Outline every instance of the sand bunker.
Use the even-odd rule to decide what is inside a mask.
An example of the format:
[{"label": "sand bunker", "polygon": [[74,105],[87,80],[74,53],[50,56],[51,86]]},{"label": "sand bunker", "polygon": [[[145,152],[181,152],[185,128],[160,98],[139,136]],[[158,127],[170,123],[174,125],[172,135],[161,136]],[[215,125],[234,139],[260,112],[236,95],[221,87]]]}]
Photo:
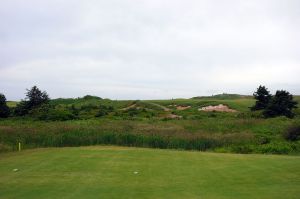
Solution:
[{"label": "sand bunker", "polygon": [[183,116],[179,116],[174,114],[169,114],[164,118],[177,119],[181,119],[182,117]]},{"label": "sand bunker", "polygon": [[185,110],[191,108],[191,106],[187,106],[175,105],[167,105],[170,107],[174,107],[178,110]]},{"label": "sand bunker", "polygon": [[191,106],[177,106],[176,109],[179,110],[185,110],[191,108]]},{"label": "sand bunker", "polygon": [[208,112],[212,111],[223,112],[237,112],[236,110],[232,109],[231,110],[228,106],[221,104],[220,104],[216,106],[210,106],[212,105],[204,107],[197,109],[200,111],[204,111]]}]

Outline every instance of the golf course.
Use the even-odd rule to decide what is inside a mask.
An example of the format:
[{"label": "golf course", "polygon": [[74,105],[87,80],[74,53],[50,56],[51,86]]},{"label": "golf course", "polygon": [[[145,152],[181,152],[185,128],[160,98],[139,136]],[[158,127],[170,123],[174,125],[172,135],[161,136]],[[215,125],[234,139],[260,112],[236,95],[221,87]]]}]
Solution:
[{"label": "golf course", "polygon": [[300,156],[274,155],[264,155],[250,154],[252,155],[214,153],[202,152],[138,148],[132,147],[102,146],[92,146],[88,147],[72,147],[31,149],[18,152],[9,152],[0,155],[0,198],[6,199],[15,198],[31,199],[46,198],[167,198],[236,198],[243,199],[268,198],[272,199],[281,198],[299,198],[300,192]]},{"label": "golf course", "polygon": [[[264,110],[253,111],[250,107],[259,104],[253,97],[233,94],[222,94],[214,96],[185,99],[153,100],[111,100],[89,95],[79,98],[47,99],[36,107],[29,109],[30,100],[18,102],[12,101],[2,104],[2,109],[11,111],[7,117],[0,120],[0,199],[81,198],[164,198],[247,199],[299,198],[300,194],[300,108],[294,107],[292,111],[273,117],[266,117]],[[32,87],[34,103],[40,92],[38,88]],[[275,96],[275,100],[281,100],[279,104],[290,96],[287,92],[286,98]],[[295,96],[294,100],[286,101],[296,104],[300,101],[299,96]]]},{"label": "golf course", "polygon": [[227,0],[150,1],[140,0],[85,1],[81,0],[0,0],[0,199],[300,199],[300,19],[300,0]]}]

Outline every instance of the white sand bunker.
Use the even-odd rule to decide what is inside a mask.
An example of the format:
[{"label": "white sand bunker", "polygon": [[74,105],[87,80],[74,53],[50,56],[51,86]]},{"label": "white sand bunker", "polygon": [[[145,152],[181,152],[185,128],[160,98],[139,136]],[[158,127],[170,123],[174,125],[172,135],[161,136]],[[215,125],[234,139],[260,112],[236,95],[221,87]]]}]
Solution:
[{"label": "white sand bunker", "polygon": [[221,104],[220,104],[216,106],[213,106],[209,105],[211,106],[202,107],[197,110],[201,111],[205,111],[208,112],[212,111],[223,112],[237,112],[236,110],[232,109],[231,110],[228,106]]}]

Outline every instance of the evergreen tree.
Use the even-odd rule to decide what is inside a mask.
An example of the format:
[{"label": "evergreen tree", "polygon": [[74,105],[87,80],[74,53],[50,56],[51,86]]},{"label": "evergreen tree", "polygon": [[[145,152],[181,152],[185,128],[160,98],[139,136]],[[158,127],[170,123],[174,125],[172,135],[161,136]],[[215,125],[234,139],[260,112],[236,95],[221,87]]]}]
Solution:
[{"label": "evergreen tree", "polygon": [[49,101],[49,97],[47,93],[44,90],[43,92],[35,86],[34,86],[29,90],[30,89],[26,89],[27,91],[25,100],[22,100],[17,106],[15,110],[15,114],[21,116],[28,114],[29,112],[30,111],[36,108],[37,108],[43,104],[47,103]]},{"label": "evergreen tree", "polygon": [[9,116],[10,112],[10,110],[6,103],[6,98],[4,94],[0,93],[0,118],[5,118]]},{"label": "evergreen tree", "polygon": [[297,108],[297,102],[293,100],[293,94],[292,96],[289,92],[282,90],[278,91],[277,90],[275,95],[272,99],[269,104],[266,108],[263,113],[265,117],[269,117],[284,116],[291,118],[294,116],[292,109]]},{"label": "evergreen tree", "polygon": [[255,99],[256,99],[256,102],[254,106],[252,107],[251,108],[252,111],[261,110],[265,109],[268,105],[272,97],[271,95],[265,86],[262,86],[260,85],[256,92],[253,94]]},{"label": "evergreen tree", "polygon": [[49,101],[49,97],[47,93],[44,90],[43,92],[36,87],[38,86],[34,86],[29,90],[30,89],[26,89],[27,91],[26,95],[27,103],[29,108],[32,109],[41,105]]}]

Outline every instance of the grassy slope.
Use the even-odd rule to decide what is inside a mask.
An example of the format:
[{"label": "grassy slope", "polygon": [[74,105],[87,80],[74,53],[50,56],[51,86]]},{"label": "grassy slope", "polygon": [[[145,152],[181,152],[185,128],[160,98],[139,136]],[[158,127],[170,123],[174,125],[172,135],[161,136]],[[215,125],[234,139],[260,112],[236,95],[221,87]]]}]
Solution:
[{"label": "grassy slope", "polygon": [[16,107],[18,102],[14,101],[7,101],[7,105],[11,108]]},{"label": "grassy slope", "polygon": [[[233,95],[228,97],[226,96],[202,97],[198,99],[151,100],[137,101],[118,101],[98,98],[94,97],[73,99],[56,99],[51,101],[52,104],[59,106],[70,106],[74,105],[75,107],[92,106],[91,110],[83,111],[79,114],[82,120],[73,120],[62,122],[56,121],[52,122],[34,121],[29,118],[12,118],[4,120],[0,120],[0,152],[1,150],[1,144],[9,145],[5,148],[15,148],[17,141],[20,140],[24,143],[26,147],[47,146],[70,146],[71,141],[59,142],[63,138],[71,140],[74,134],[74,139],[81,140],[81,136],[86,140],[90,137],[91,141],[84,142],[80,145],[101,144],[106,144],[102,142],[97,142],[97,136],[106,132],[113,133],[131,133],[136,134],[165,136],[185,138],[190,138],[203,137],[211,139],[226,140],[236,140],[233,145],[254,145],[257,150],[249,152],[262,153],[267,153],[274,152],[273,147],[281,148],[274,151],[285,151],[286,147],[291,148],[298,153],[300,148],[299,142],[296,147],[282,139],[282,134],[289,125],[296,124],[300,124],[300,108],[296,109],[297,116],[293,119],[289,119],[282,117],[266,119],[252,117],[248,107],[254,105],[254,100],[250,97],[241,97]],[[239,111],[236,113],[208,113],[198,111],[198,108],[208,105],[216,105],[221,103],[229,105],[229,107]],[[100,104],[108,106],[113,106],[115,111],[106,116],[99,118],[94,118]],[[137,115],[131,116],[122,109],[132,105],[148,110],[144,112],[140,110]],[[212,149],[216,151],[239,152],[239,148],[232,149],[225,143],[218,149]],[[180,120],[164,120],[164,117],[171,113],[184,117]],[[182,111],[173,106],[174,104],[179,105],[188,105],[192,107]],[[294,98],[300,102],[300,96]],[[171,109],[168,111],[164,111],[165,108]],[[265,140],[269,143],[265,146]],[[141,144],[133,146],[143,146]],[[259,144],[264,141],[263,145]]]},{"label": "grassy slope", "polygon": [[[240,198],[273,198],[297,198],[300,194],[300,157],[264,155],[243,155],[223,154],[147,149],[115,147],[81,147],[77,148],[67,148],[28,150],[18,153],[0,154],[0,198],[33,198],[154,198]],[[18,168],[19,172],[13,172],[13,168]],[[138,171],[137,176],[132,172]]]},{"label": "grassy slope", "polygon": [[[221,103],[229,106],[239,111],[249,111],[249,107],[253,105],[255,101],[251,96],[228,95],[222,96],[224,95],[218,95],[211,97],[204,97],[189,99],[183,99],[161,100],[145,100],[137,101],[138,104],[147,108],[151,108],[155,110],[158,109],[158,110],[162,109],[161,105],[169,108],[171,108],[167,106],[173,104],[180,105],[189,105],[196,109],[203,106],[210,105],[217,105]],[[96,106],[101,104],[106,105],[112,106],[117,109],[125,108],[129,106],[136,101],[130,100],[116,100],[102,99],[95,97],[90,98],[81,98],[73,99],[69,98],[65,99],[61,98],[51,100],[51,104],[58,105],[68,106],[75,105],[75,107],[80,107],[86,105],[94,105]],[[18,102],[12,101],[8,101],[7,104],[10,107],[15,107]],[[294,96],[294,99],[300,103],[300,96]]]}]

